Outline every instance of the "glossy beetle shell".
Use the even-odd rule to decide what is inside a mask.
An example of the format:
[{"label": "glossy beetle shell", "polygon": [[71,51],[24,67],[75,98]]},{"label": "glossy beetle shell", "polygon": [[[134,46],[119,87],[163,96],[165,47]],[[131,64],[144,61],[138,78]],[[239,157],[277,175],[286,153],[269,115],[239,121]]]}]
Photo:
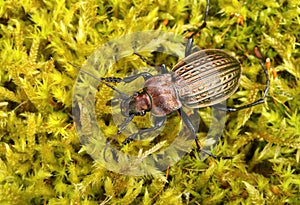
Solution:
[{"label": "glossy beetle shell", "polygon": [[210,106],[222,102],[228,98],[237,90],[241,76],[241,66],[237,59],[236,59],[222,50],[214,49],[206,49],[194,53],[183,59],[172,68],[172,78],[180,99],[181,103],[187,107],[194,108],[200,108]]}]

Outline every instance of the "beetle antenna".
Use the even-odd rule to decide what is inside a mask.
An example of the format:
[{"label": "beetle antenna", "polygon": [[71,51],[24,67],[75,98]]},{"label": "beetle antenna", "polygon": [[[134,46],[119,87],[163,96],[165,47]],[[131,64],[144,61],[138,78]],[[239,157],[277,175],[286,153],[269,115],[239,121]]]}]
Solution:
[{"label": "beetle antenna", "polygon": [[[127,95],[120,91],[116,88],[103,80],[106,78],[98,78],[93,75],[92,74],[81,69],[73,64],[69,62],[67,62],[75,68],[80,72],[86,74],[91,77],[100,82],[104,84],[108,87],[109,87],[120,94],[122,100],[123,99],[128,99],[129,97]],[[123,81],[122,80],[118,78],[119,82]]]}]

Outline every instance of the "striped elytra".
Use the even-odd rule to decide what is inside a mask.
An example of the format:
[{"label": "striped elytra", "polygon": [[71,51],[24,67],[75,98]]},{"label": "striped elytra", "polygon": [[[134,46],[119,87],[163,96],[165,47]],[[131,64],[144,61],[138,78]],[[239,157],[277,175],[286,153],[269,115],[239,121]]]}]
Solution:
[{"label": "striped elytra", "polygon": [[237,90],[242,73],[240,64],[237,59],[236,59],[222,50],[216,49],[205,49],[192,54],[183,59],[172,68],[172,78],[182,104],[191,108],[200,108],[210,106],[226,100]]}]

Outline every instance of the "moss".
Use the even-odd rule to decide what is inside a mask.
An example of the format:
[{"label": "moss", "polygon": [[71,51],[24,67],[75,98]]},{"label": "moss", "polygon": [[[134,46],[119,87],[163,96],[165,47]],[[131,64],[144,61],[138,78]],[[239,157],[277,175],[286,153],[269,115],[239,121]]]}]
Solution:
[{"label": "moss", "polygon": [[[270,91],[265,104],[227,115],[226,125],[221,139],[213,152],[219,159],[208,158],[204,161],[200,160],[199,153],[193,151],[171,167],[166,178],[164,172],[154,176],[134,177],[126,176],[108,171],[90,157],[81,145],[75,130],[72,114],[72,93],[78,71],[68,64],[82,65],[94,50],[108,41],[129,33],[145,30],[161,30],[183,35],[201,25],[204,13],[205,1],[160,1],[136,0],[132,1],[62,0],[24,0],[17,2],[12,0],[0,2],[0,57],[1,61],[0,82],[0,204],[181,204],[298,204],[300,200],[299,162],[300,158],[300,117],[299,113],[300,101],[300,94],[299,1],[295,0],[285,1],[262,0],[256,1],[212,0],[208,24],[195,39],[195,43],[203,48],[217,48],[224,49],[237,57],[242,64],[243,74],[240,89],[229,99],[228,103],[242,105],[258,99],[264,86],[263,74],[258,62],[253,55],[253,48],[258,45],[263,55],[271,59],[270,77],[271,81]],[[111,112],[108,103],[105,109],[96,108],[98,123],[110,138],[118,130],[111,118]],[[139,67],[145,65],[133,56],[117,65],[110,71],[112,76],[121,77]],[[170,141],[178,128],[179,119],[173,114],[158,141],[152,141],[163,147],[164,140]],[[157,64],[166,63],[169,68],[176,63],[174,59],[170,59],[145,53],[146,58]],[[199,136],[206,136],[209,108],[200,110],[199,114],[204,123],[199,131]],[[103,105],[109,100],[104,96],[111,95],[111,89],[99,89],[96,98],[96,104]],[[150,145],[149,141],[133,143],[124,149],[137,152],[139,147]],[[143,122],[138,117],[135,121],[139,127],[149,127],[150,121]],[[119,142],[123,140],[125,136],[120,136]]]}]

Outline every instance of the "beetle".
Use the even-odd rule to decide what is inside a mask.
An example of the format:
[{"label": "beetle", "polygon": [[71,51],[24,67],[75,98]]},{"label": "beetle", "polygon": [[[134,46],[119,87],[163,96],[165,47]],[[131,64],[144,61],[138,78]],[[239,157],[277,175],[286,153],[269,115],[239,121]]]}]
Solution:
[{"label": "beetle", "polygon": [[[183,121],[191,132],[196,142],[198,149],[207,154],[213,156],[212,154],[207,151],[201,149],[201,145],[197,137],[196,132],[188,116],[183,110],[183,106],[190,108],[201,108],[209,106],[213,106],[217,109],[229,112],[233,112],[260,104],[264,102],[269,89],[270,82],[268,73],[261,56],[256,55],[260,60],[260,64],[266,76],[266,87],[261,99],[246,105],[238,107],[227,107],[220,104],[234,94],[238,88],[242,73],[241,65],[238,60],[223,50],[217,49],[205,49],[192,53],[194,35],[198,33],[205,27],[211,1],[207,0],[204,21],[200,27],[188,37],[185,52],[185,57],[174,66],[169,72],[164,64],[159,66],[162,73],[154,76],[146,71],[135,75],[123,78],[109,77],[98,78],[87,72],[82,70],[79,71],[90,76],[119,93],[121,100],[120,107],[122,115],[127,118],[120,126],[117,134],[121,133],[135,116],[142,116],[150,111],[154,119],[154,126],[149,128],[139,130],[137,133],[132,134],[123,141],[121,148],[133,140],[139,135],[156,130],[164,124],[167,115],[177,110]],[[140,77],[144,78],[144,88],[130,96],[128,96],[117,89],[109,83],[129,83]],[[155,66],[137,52],[133,53],[150,66]]]}]

